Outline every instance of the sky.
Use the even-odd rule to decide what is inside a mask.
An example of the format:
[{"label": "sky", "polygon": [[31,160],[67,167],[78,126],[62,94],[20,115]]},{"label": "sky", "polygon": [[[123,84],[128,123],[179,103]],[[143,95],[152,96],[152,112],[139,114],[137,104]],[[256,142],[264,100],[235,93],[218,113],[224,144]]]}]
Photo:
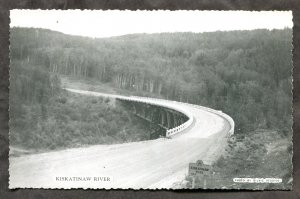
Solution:
[{"label": "sky", "polygon": [[10,10],[10,27],[32,27],[49,29],[61,32],[67,34],[85,36],[99,38],[123,35],[137,33],[150,33],[173,32],[205,32],[238,30],[267,29],[282,29],[286,27],[292,28],[293,24],[292,19],[292,11],[265,11],[261,12],[241,11],[153,11],[129,11],[109,10],[105,11],[99,10],[45,10]]}]

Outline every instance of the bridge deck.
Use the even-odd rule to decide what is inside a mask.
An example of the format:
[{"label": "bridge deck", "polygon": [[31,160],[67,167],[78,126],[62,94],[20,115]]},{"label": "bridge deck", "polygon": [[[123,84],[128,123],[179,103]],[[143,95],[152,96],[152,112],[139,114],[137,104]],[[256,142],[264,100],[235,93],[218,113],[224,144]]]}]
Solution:
[{"label": "bridge deck", "polygon": [[[144,98],[142,101],[146,103],[154,103],[162,106],[171,107],[175,109],[189,114],[193,119],[192,125],[183,133],[179,133],[175,135],[170,139],[163,138],[154,140],[113,145],[99,145],[83,148],[79,148],[19,157],[14,157],[10,158],[10,188],[28,187],[41,188],[39,187],[50,188],[78,187],[89,188],[132,188],[136,189],[141,188],[171,188],[174,182],[183,180],[187,171],[188,163],[201,159],[208,164],[215,160],[223,149],[226,144],[226,137],[231,128],[231,126],[228,120],[216,113],[187,104],[172,101]],[[60,181],[56,181],[56,177],[69,177],[102,177],[106,176],[111,178],[111,182],[83,181],[70,182]],[[121,98],[130,98],[133,100],[142,100],[140,97],[127,97],[86,91],[74,90],[70,91],[88,95]]]}]

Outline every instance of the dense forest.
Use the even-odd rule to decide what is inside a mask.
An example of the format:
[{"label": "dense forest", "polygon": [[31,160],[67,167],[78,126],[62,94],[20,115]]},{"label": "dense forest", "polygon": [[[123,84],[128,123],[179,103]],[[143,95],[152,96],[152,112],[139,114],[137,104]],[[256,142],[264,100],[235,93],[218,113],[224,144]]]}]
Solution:
[{"label": "dense forest", "polygon": [[[114,88],[125,90],[136,95],[145,95],[187,102],[219,109],[227,113],[235,120],[237,134],[246,134],[257,129],[270,129],[278,131],[284,136],[290,135],[292,122],[292,106],[291,77],[292,71],[292,29],[218,32],[206,33],[179,33],[137,34],[99,39],[67,35],[57,32],[43,29],[25,28],[11,28],[11,43],[10,50],[11,65],[10,74],[10,106],[11,130],[21,131],[28,124],[28,134],[31,125],[39,128],[39,120],[48,120],[54,105],[65,104],[58,100],[66,95],[61,89],[60,75],[68,76],[78,79],[92,79],[101,84],[107,84]],[[18,137],[14,139],[12,133],[12,140],[21,143]],[[25,120],[33,123],[26,124]]]},{"label": "dense forest", "polygon": [[10,77],[10,140],[12,155],[18,155],[19,151],[27,153],[33,153],[41,151],[83,146],[95,144],[112,144],[145,140],[150,139],[150,135],[151,131],[155,130],[155,127],[138,118],[132,116],[128,110],[118,102],[112,99],[95,97],[83,96],[67,92],[61,88],[61,82],[58,75],[50,72],[41,65],[37,65],[19,60],[11,60]]}]

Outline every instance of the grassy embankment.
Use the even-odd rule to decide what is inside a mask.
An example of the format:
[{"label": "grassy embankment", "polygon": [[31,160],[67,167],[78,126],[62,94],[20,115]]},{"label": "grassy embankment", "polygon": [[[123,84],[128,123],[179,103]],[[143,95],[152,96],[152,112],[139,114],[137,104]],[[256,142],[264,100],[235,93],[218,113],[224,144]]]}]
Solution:
[{"label": "grassy embankment", "polygon": [[[292,169],[292,141],[275,131],[267,130],[257,130],[242,137],[237,136],[235,140],[230,139],[224,153],[212,166],[213,174],[211,179],[207,179],[207,188],[217,188],[252,189],[279,189],[286,188],[286,184],[291,185],[292,179],[290,172]],[[282,178],[283,183],[274,184],[254,183],[237,183],[233,182],[233,178]],[[181,186],[187,188],[191,188],[192,184],[192,178],[186,177],[187,183]],[[196,187],[200,188],[203,187],[203,180],[196,180]]]}]

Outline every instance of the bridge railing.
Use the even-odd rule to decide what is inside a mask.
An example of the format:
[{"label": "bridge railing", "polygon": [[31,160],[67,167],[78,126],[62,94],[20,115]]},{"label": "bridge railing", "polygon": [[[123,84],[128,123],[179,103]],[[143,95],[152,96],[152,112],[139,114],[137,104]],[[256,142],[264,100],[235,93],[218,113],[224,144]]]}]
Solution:
[{"label": "bridge railing", "polygon": [[183,131],[192,125],[193,121],[193,116],[191,119],[190,117],[187,121],[180,125],[171,129],[168,129],[166,132],[166,137],[170,137],[174,135]]},{"label": "bridge railing", "polygon": [[[210,108],[194,104],[185,103],[183,102],[173,101],[171,102],[177,103],[186,104],[184,105],[192,106],[196,108],[210,112],[218,115],[224,118],[229,123],[230,127],[229,131],[227,132],[227,136],[229,137],[233,135],[234,133],[235,124],[232,118],[228,115],[219,110],[217,110]],[[168,129],[166,133],[166,137],[170,137],[185,130],[186,129],[193,123],[193,116],[186,112],[175,108],[175,110],[176,110],[187,116],[189,119],[184,123],[178,126],[171,129]],[[166,101],[166,100],[162,99],[152,98],[136,96],[133,96],[133,97],[142,99],[146,99],[154,101]],[[174,109],[173,105],[170,109]],[[167,100],[169,103],[170,101],[171,100]]]},{"label": "bridge railing", "polygon": [[187,121],[178,126],[171,129],[168,129],[166,132],[166,137],[170,137],[183,131],[192,125],[194,119],[192,115],[189,113],[185,111],[170,105],[168,100],[166,104],[160,102],[165,101],[164,99],[151,98],[145,97],[136,96],[133,96],[129,97],[122,97],[118,99],[139,102],[150,104],[167,108],[177,111],[182,114],[186,116],[188,119]]}]

